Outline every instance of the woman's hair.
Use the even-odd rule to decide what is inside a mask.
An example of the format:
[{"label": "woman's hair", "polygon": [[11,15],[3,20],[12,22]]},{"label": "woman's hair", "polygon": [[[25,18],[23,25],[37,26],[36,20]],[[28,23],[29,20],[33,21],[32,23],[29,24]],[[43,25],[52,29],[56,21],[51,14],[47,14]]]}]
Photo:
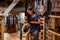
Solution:
[{"label": "woman's hair", "polygon": [[29,8],[26,10],[31,10],[35,15],[35,12],[33,8]]},{"label": "woman's hair", "polygon": [[[31,19],[31,15],[29,15],[27,11],[27,15],[26,15],[28,19],[28,21],[29,23]],[[33,8],[29,7],[31,8],[26,9],[29,10],[30,10],[34,13],[32,14],[35,14],[35,10],[34,12]]]},{"label": "woman's hair", "polygon": [[33,8],[29,8],[26,10],[33,10]]}]

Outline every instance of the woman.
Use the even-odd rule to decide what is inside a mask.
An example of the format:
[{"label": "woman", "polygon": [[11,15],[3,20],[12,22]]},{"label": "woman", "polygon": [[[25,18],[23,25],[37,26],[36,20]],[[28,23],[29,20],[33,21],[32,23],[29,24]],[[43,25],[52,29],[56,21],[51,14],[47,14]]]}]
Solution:
[{"label": "woman", "polygon": [[34,40],[37,40],[37,35],[40,29],[40,22],[39,15],[33,11],[33,8],[29,8],[27,11],[28,15],[31,15],[29,16],[30,18],[29,22],[31,26],[30,29],[30,33],[32,34],[33,32],[34,36]]}]

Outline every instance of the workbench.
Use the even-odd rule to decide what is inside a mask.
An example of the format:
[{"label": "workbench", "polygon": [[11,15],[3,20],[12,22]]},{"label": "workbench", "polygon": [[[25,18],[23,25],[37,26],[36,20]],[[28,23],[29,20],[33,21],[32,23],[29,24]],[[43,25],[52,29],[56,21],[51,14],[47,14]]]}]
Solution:
[{"label": "workbench", "polygon": [[[49,16],[52,20],[52,29],[54,29],[55,31],[57,23],[56,20],[58,20],[59,24],[58,22],[59,25],[60,21],[58,19],[60,19],[60,16],[53,15],[49,15]],[[52,33],[53,37],[53,40],[56,40],[56,36],[60,36],[60,34],[59,34],[56,32],[49,30],[48,31],[48,32]]]}]

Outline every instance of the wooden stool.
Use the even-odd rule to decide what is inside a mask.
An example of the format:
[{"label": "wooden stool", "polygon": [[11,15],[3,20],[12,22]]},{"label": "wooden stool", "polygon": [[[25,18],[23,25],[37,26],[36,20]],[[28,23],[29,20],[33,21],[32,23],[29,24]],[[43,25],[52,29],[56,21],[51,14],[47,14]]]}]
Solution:
[{"label": "wooden stool", "polygon": [[22,30],[22,40],[29,40],[29,33],[30,29],[29,28],[28,32],[25,33],[24,30],[25,27],[28,27],[28,24],[27,23],[23,25]]},{"label": "wooden stool", "polygon": [[22,36],[22,40],[29,40],[29,34],[23,34]]},{"label": "wooden stool", "polygon": [[32,40],[30,39],[34,40],[34,35],[32,34],[33,35],[29,34],[29,40]]}]

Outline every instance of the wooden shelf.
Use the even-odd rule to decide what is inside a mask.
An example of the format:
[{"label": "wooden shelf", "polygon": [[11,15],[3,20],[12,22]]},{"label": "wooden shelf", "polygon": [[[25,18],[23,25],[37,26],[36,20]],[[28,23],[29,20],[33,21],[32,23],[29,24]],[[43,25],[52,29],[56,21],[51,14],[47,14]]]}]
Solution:
[{"label": "wooden shelf", "polygon": [[60,11],[60,0],[52,0],[52,5],[53,3],[52,8],[52,12],[60,12],[59,9]]},{"label": "wooden shelf", "polygon": [[54,18],[60,18],[60,16],[50,15],[49,16],[49,17]]},{"label": "wooden shelf", "polygon": [[51,12],[60,12],[60,8],[52,8]]},{"label": "wooden shelf", "polygon": [[56,0],[54,1],[59,1],[60,3],[60,0]]}]

